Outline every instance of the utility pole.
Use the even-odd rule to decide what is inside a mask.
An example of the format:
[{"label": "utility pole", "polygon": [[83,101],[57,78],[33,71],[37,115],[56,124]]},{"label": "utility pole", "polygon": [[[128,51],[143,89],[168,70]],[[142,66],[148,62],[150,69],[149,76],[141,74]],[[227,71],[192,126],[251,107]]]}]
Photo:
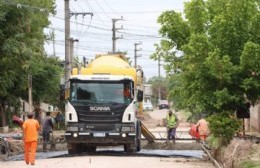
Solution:
[{"label": "utility pole", "polygon": [[69,0],[64,0],[65,17],[65,68],[64,66],[65,72],[65,87],[66,89],[69,88],[69,83],[68,83],[70,76],[70,63],[69,65],[70,59],[70,46],[69,48],[70,42],[70,13],[69,4]]},{"label": "utility pole", "polygon": [[74,42],[79,42],[79,40],[77,39],[70,38],[70,56],[69,65],[69,69],[72,70],[73,68],[74,54]]},{"label": "utility pole", "polygon": [[86,15],[91,15],[92,18],[93,14],[92,12],[84,12],[76,13],[70,12],[70,9],[69,0],[64,0],[64,7],[65,13],[64,11],[65,17],[65,66],[64,64],[65,73],[64,78],[65,76],[65,88],[68,88],[69,86],[69,81],[71,69],[73,65],[73,51],[74,45],[72,44],[76,41],[72,40],[71,42],[70,33],[70,17],[74,15],[77,17],[79,15],[83,15],[83,17]]},{"label": "utility pole", "polygon": [[28,97],[29,101],[28,99],[29,103],[29,113],[32,112],[32,75],[28,75]]},{"label": "utility pole", "polygon": [[140,43],[134,43],[135,49],[134,48],[134,53],[135,67],[136,70],[137,66],[137,57],[141,57],[141,53],[140,55],[137,55],[137,52],[143,50],[141,48],[137,49],[137,46],[142,44],[142,42],[138,42]]},{"label": "utility pole", "polygon": [[158,93],[158,101],[162,100],[161,99],[161,89],[160,85],[161,81],[160,72],[160,65],[161,67],[160,60],[160,56],[159,54],[158,61],[158,74],[159,80]]},{"label": "utility pole", "polygon": [[65,88],[68,88],[69,86],[69,81],[68,83],[70,76],[71,70],[73,58],[73,50],[71,46],[70,29],[70,17],[74,15],[77,17],[79,15],[83,15],[83,18],[86,15],[90,14],[92,18],[93,14],[92,12],[86,12],[88,13],[83,12],[77,13],[70,12],[69,4],[69,0],[64,0],[65,18],[65,68]]},{"label": "utility pole", "polygon": [[121,19],[112,19],[112,53],[115,53],[116,49],[116,41],[117,39],[121,39],[124,37],[120,36],[122,37],[116,37],[116,31],[122,29],[123,27],[122,25],[121,28],[116,28],[116,27],[115,23],[120,20],[123,20],[123,17],[119,18]]}]

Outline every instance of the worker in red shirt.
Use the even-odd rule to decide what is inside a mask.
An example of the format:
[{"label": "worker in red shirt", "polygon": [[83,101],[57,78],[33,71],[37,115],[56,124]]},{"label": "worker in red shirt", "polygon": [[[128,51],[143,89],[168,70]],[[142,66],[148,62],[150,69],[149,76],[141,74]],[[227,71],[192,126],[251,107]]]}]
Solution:
[{"label": "worker in red shirt", "polygon": [[32,163],[31,164],[31,165],[35,165],[35,158],[37,146],[38,138],[38,132],[40,128],[39,122],[37,120],[33,119],[33,113],[28,113],[28,119],[23,123],[24,143],[24,157],[26,164]]}]

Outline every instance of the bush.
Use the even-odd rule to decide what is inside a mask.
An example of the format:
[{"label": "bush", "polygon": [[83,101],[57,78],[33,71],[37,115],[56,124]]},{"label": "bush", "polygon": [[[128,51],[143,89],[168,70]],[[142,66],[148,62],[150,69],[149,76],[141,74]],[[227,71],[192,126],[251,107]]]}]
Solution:
[{"label": "bush", "polygon": [[209,128],[211,133],[213,137],[218,138],[219,147],[220,146],[224,145],[225,146],[229,144],[236,132],[240,129],[241,125],[241,122],[233,115],[227,112],[221,112],[223,113],[218,113],[211,116],[207,119],[209,123]]}]

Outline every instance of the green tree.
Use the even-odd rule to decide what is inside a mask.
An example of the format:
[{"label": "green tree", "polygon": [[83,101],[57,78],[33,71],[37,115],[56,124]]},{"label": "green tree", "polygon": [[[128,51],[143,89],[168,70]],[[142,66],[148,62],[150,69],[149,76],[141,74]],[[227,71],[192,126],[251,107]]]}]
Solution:
[{"label": "green tree", "polygon": [[[45,69],[40,65],[46,63],[45,71],[48,68],[50,60],[46,56],[44,49],[44,41],[46,37],[43,31],[44,27],[47,27],[49,23],[48,18],[49,14],[54,12],[54,0],[33,0],[35,1],[27,0],[12,1],[1,1],[0,4],[0,113],[2,120],[2,126],[6,126],[6,116],[5,111],[7,107],[19,106],[19,98],[27,99],[27,78],[29,74],[35,76],[39,75],[42,71],[35,69]],[[53,80],[50,76],[42,78],[42,82],[48,80],[48,79]],[[41,94],[38,94],[39,90],[35,90],[34,97],[41,96]],[[51,96],[53,92],[49,92],[50,96]],[[56,72],[52,72],[53,74],[57,74]]]},{"label": "green tree", "polygon": [[[226,112],[232,115],[238,107],[247,102],[255,104],[260,97],[260,28],[259,30],[260,22],[260,5],[258,0],[242,0],[238,1],[234,0],[193,0],[186,2],[183,16],[175,11],[167,11],[162,13],[158,19],[158,21],[161,25],[160,33],[164,38],[160,43],[156,45],[156,51],[151,57],[156,60],[160,57],[166,62],[165,68],[169,79],[169,98],[175,102],[174,105],[179,109],[186,109],[194,113],[205,112],[219,114]],[[239,128],[235,123],[231,132]],[[222,121],[216,121],[216,123],[222,123]],[[219,132],[215,132],[217,136],[219,136]],[[229,122],[233,123],[231,117]]]}]

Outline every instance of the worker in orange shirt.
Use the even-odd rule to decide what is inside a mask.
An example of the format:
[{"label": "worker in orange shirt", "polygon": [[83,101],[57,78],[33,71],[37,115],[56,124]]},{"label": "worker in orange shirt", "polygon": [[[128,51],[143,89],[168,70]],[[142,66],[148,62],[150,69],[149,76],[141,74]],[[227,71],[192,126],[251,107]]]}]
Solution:
[{"label": "worker in orange shirt", "polygon": [[39,122],[37,120],[33,119],[33,113],[28,113],[28,118],[23,124],[24,142],[24,157],[26,164],[32,163],[31,164],[31,165],[35,165],[35,158],[37,146],[38,138],[38,132],[40,128]]},{"label": "worker in orange shirt", "polygon": [[208,135],[208,125],[207,121],[203,118],[199,120],[196,125],[198,131],[200,136],[200,139],[205,146],[205,141]]}]

